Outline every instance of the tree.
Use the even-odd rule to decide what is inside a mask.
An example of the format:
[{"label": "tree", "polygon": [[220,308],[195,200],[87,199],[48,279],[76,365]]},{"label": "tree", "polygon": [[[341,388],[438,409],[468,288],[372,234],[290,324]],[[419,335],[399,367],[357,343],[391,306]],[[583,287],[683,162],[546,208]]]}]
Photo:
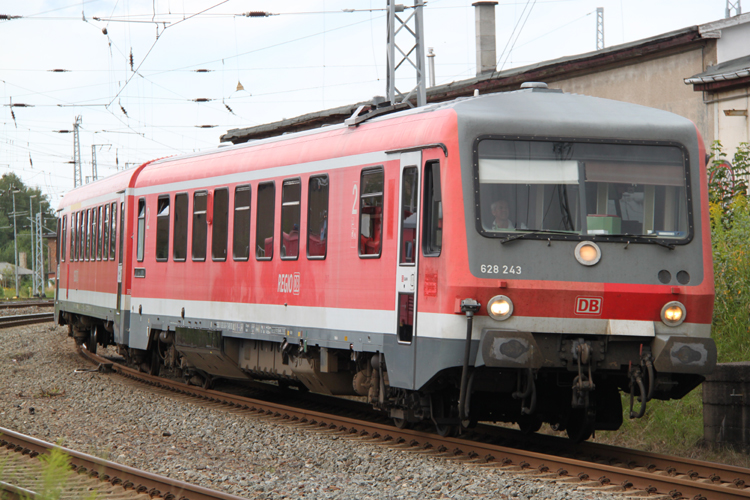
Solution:
[{"label": "tree", "polygon": [[[13,220],[13,200],[15,196],[17,242],[19,255],[22,251],[27,253],[27,265],[31,268],[32,246],[30,208],[32,202],[34,216],[40,211],[40,206],[44,215],[43,234],[56,231],[56,217],[51,208],[48,198],[37,188],[28,188],[15,173],[5,173],[0,179],[0,261],[15,263]],[[45,244],[45,267],[50,257],[47,253]],[[13,191],[18,191],[14,195]]]}]

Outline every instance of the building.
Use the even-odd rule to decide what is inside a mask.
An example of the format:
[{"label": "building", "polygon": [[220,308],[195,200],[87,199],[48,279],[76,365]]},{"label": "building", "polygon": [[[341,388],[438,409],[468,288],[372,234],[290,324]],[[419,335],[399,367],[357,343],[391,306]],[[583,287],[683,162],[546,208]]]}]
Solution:
[{"label": "building", "polygon": [[[699,129],[708,151],[713,140],[721,140],[728,152],[742,141],[750,141],[747,120],[750,55],[750,13],[702,25],[689,27],[648,38],[587,53],[575,55],[508,70],[482,73],[473,78],[428,88],[427,103],[439,102],[472,95],[476,91],[483,93],[517,90],[524,81],[542,81],[564,91],[630,102],[674,112],[693,121]],[[341,123],[353,113],[362,102],[254,127],[230,130],[220,138],[222,142],[241,143],[266,137],[315,128],[329,124]],[[491,2],[477,2],[477,9],[494,16],[494,8],[486,9]]]}]

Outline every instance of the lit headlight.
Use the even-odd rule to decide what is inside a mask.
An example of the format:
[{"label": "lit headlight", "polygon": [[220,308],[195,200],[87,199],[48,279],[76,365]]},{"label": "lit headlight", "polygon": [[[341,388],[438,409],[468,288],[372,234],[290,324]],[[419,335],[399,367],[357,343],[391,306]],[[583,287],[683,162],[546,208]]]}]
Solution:
[{"label": "lit headlight", "polygon": [[592,241],[583,241],[578,244],[575,249],[575,258],[580,263],[587,266],[592,266],[598,263],[601,258],[601,251],[598,245]]},{"label": "lit headlight", "polygon": [[513,303],[509,297],[502,295],[498,295],[489,300],[487,307],[488,313],[493,319],[500,321],[508,319],[513,314]]},{"label": "lit headlight", "polygon": [[664,305],[661,311],[661,318],[665,325],[670,326],[678,326],[684,322],[686,315],[686,310],[684,305],[677,301],[673,301]]}]

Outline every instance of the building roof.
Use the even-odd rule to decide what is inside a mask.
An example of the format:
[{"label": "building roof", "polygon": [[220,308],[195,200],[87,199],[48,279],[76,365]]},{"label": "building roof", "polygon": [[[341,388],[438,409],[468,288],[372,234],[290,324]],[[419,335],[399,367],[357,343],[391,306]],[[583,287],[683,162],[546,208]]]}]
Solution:
[{"label": "building roof", "polygon": [[[4,274],[8,273],[14,275],[16,266],[12,264],[4,262],[0,262],[0,274]],[[18,275],[33,275],[32,271],[26,268],[18,267]]]},{"label": "building roof", "polygon": [[[750,77],[750,56],[746,56],[724,62],[714,66],[710,66],[704,71],[684,80],[686,84],[692,84],[696,86],[703,84],[710,84],[720,82],[728,82],[732,85],[743,83]],[[695,88],[695,90],[710,90],[707,88]],[[730,82],[733,80],[739,80],[735,82]]]}]

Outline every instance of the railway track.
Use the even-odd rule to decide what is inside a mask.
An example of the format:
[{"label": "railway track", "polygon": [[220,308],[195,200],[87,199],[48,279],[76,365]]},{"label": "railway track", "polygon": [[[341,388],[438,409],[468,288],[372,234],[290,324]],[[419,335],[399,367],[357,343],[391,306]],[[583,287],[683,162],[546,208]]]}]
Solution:
[{"label": "railway track", "polygon": [[539,476],[546,480],[610,491],[619,491],[634,496],[655,496],[672,499],[711,500],[750,498],[750,469],[723,465],[591,443],[574,446],[568,440],[549,436],[521,436],[517,431],[489,425],[479,426],[469,434],[458,438],[444,437],[419,429],[399,429],[380,419],[360,415],[357,411],[347,411],[357,417],[338,415],[205,389],[149,375],[81,350],[83,354],[105,372],[112,371],[127,378],[185,397],[196,398],[261,415],[295,426],[340,433],[356,439],[414,452],[433,454],[480,467],[497,467],[511,471]]},{"label": "railway track", "polygon": [[139,470],[51,444],[4,428],[0,428],[0,461],[3,465],[3,474],[0,483],[0,498],[43,498],[43,463],[38,457],[44,454],[49,454],[53,448],[59,448],[69,457],[70,473],[59,482],[62,492],[55,498],[95,498],[99,500],[159,497],[168,500],[242,500],[235,496]]},{"label": "railway track", "polygon": [[50,300],[35,300],[33,301],[22,301],[0,302],[0,309],[16,309],[31,307],[54,307],[54,301]]},{"label": "railway track", "polygon": [[0,329],[4,329],[9,328],[40,323],[50,322],[54,320],[54,312],[47,312],[45,313],[41,313],[6,316],[0,316]]}]

